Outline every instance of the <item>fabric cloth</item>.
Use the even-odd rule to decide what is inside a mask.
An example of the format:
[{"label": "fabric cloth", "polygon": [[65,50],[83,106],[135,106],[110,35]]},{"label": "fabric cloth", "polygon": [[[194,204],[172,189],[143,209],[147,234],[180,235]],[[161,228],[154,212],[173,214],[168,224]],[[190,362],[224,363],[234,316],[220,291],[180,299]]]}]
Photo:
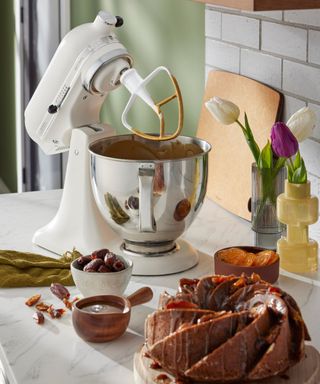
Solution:
[{"label": "fabric cloth", "polygon": [[49,286],[53,282],[62,284],[66,286],[74,285],[70,269],[70,263],[76,258],[80,256],[80,253],[75,250],[71,252],[67,252],[61,257],[57,259],[37,254],[8,250],[0,250],[0,288],[17,287],[26,287]]}]

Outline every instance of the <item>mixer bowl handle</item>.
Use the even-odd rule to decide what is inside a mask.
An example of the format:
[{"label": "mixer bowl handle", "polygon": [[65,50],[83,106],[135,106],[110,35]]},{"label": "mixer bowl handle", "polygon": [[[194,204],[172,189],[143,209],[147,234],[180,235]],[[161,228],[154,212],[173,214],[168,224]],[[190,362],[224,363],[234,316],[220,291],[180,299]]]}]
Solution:
[{"label": "mixer bowl handle", "polygon": [[155,172],[155,163],[142,163],[139,168],[139,174],[138,172],[139,182],[139,232],[156,232],[156,226],[154,218],[153,209],[153,187]]}]

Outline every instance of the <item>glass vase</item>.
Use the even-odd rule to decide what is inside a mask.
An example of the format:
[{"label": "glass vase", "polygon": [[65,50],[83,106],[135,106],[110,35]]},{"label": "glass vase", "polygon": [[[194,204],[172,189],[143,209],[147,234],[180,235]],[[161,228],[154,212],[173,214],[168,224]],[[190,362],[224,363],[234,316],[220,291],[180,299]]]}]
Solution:
[{"label": "glass vase", "polygon": [[309,238],[309,230],[308,226],[315,223],[318,219],[319,213],[319,205],[318,198],[310,194],[310,182],[299,184],[291,183],[286,180],[284,193],[278,197],[277,212],[279,220],[287,225],[287,235],[279,240],[276,247],[280,257],[280,266],[287,271],[298,273],[313,272],[317,270],[318,266],[318,246],[317,242]]},{"label": "glass vase", "polygon": [[276,176],[273,176],[271,170],[267,169],[260,170],[255,163],[252,166],[252,188],[251,211],[251,218],[252,230],[256,232],[255,241],[256,245],[258,246],[275,249],[277,240],[280,238],[285,226],[278,221],[276,205],[277,203],[277,198],[284,190],[284,185],[286,177],[286,170],[284,167],[280,169]]}]

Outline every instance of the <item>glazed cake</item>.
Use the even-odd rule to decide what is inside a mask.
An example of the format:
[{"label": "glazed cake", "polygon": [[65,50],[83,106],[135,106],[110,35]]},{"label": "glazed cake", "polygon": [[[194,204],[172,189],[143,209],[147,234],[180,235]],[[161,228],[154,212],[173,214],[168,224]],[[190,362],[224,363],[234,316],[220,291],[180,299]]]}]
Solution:
[{"label": "glazed cake", "polygon": [[220,276],[211,276],[193,280],[181,279],[178,292],[174,297],[164,293],[160,299],[160,309],[148,316],[145,326],[146,344],[149,354],[163,369],[177,378],[190,383],[231,383],[248,382],[266,378],[281,374],[304,357],[304,340],[311,340],[296,301],[288,294],[264,281],[254,274],[250,277]]}]

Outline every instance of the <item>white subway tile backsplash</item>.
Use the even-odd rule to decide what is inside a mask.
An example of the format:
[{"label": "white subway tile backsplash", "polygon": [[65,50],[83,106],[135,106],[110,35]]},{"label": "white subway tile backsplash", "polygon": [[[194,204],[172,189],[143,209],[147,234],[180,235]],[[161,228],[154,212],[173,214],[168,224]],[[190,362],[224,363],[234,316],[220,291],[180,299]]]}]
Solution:
[{"label": "white subway tile backsplash", "polygon": [[309,30],[309,56],[308,58],[310,63],[320,64],[320,31],[313,30]]},{"label": "white subway tile backsplash", "polygon": [[303,101],[299,99],[286,95],[284,97],[284,104],[282,120],[285,122],[287,122],[292,115],[297,111],[302,108],[306,106],[306,102]]},{"label": "white subway tile backsplash", "polygon": [[221,36],[221,12],[217,12],[212,10],[208,10],[205,14],[205,28],[206,36],[214,38],[220,38]]},{"label": "white subway tile backsplash", "polygon": [[288,11],[284,11],[284,21],[288,22],[295,23],[312,26],[316,26],[320,27],[320,10],[318,9],[314,9],[310,10],[304,10]]},{"label": "white subway tile backsplash", "polygon": [[[308,174],[308,180],[310,181],[311,185],[311,194],[317,196],[319,199],[320,197],[320,178],[311,174]],[[318,220],[318,226],[319,228],[320,223]],[[320,210],[320,207],[319,208]]]},{"label": "white subway tile backsplash", "polygon": [[245,76],[249,77],[276,88],[281,88],[281,59],[268,55],[245,49],[241,49],[241,60],[240,73]]},{"label": "white subway tile backsplash", "polygon": [[236,47],[232,45],[220,42],[215,40],[207,39],[206,42],[206,64],[235,73],[239,73],[240,48]]},{"label": "white subway tile backsplash", "polygon": [[225,41],[231,42],[239,44],[258,49],[259,47],[259,20],[243,16],[228,14],[222,14],[222,39]]},{"label": "white subway tile backsplash", "polygon": [[[311,103],[308,103],[308,106],[316,113],[317,117],[317,123],[314,129],[312,136],[314,138],[320,140],[320,105],[315,104]],[[320,163],[319,166],[320,168]]]},{"label": "white subway tile backsplash", "polygon": [[320,143],[316,142],[311,139],[307,139],[299,144],[301,154],[304,159],[306,166],[308,172],[316,176],[320,177]]},{"label": "white subway tile backsplash", "polygon": [[307,53],[307,32],[305,29],[288,26],[266,21],[262,21],[261,38],[261,48],[262,50],[285,56],[288,56],[297,59],[301,60],[306,61]]},{"label": "white subway tile backsplash", "polygon": [[315,100],[320,102],[320,68],[311,67],[307,65],[284,60],[283,67],[283,90],[302,96],[306,98]]}]

